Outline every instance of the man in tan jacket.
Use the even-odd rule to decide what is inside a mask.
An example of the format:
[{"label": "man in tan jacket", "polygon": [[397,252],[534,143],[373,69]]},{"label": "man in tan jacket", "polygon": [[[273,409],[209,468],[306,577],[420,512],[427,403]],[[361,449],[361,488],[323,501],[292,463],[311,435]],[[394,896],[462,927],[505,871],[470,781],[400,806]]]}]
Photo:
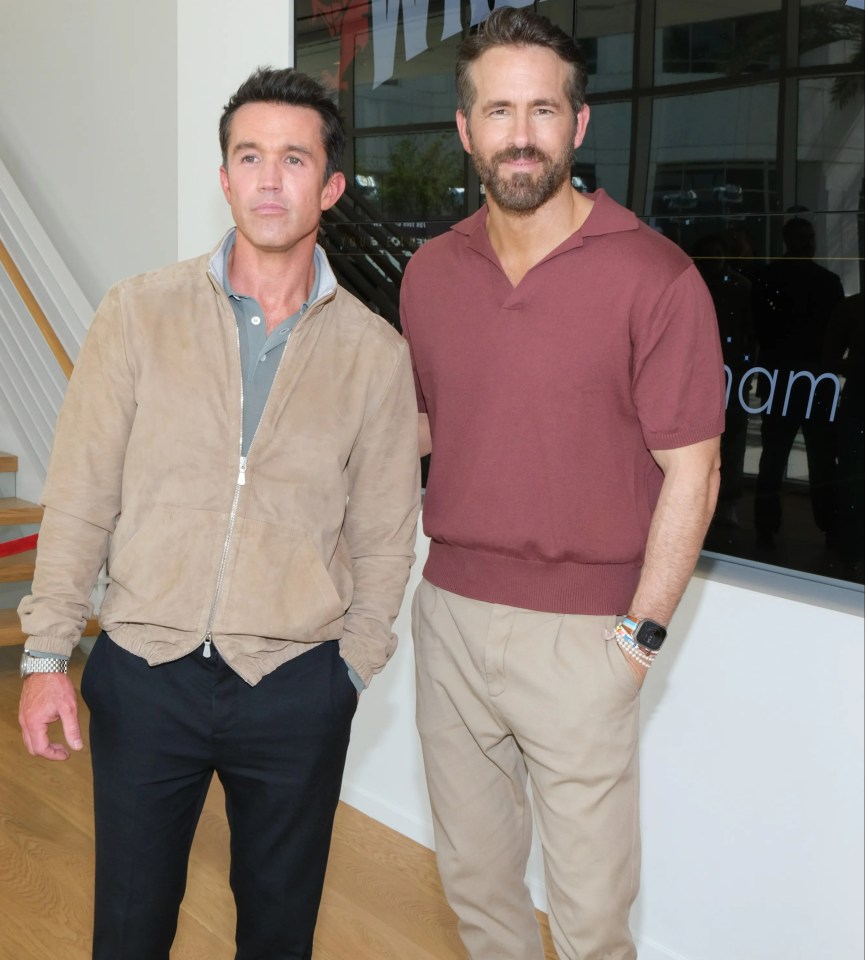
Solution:
[{"label": "man in tan jacket", "polygon": [[76,366],[59,422],[43,500],[45,507],[33,592],[19,607],[26,643],[20,716],[24,741],[31,754],[63,761],[67,747],[49,740],[48,725],[60,719],[68,747],[82,750],[76,694],[65,670],[90,610],[91,589],[104,562],[112,579],[99,616],[103,629],[85,666],[81,692],[90,710],[96,830],[95,960],[169,960],[193,834],[214,771],[225,788],[232,852],[231,881],[237,904],[237,959],[309,958],[352,719],[360,692],[394,652],[393,626],[411,566],[419,499],[418,457],[412,379],[406,344],[393,329],[339,286],[316,239],[321,213],[336,204],[346,184],[338,170],[345,137],[337,110],[319,85],[294,70],[259,70],[234,93],[220,121],[221,184],[236,224],[213,254],[125,281],[110,291],[99,308]]}]

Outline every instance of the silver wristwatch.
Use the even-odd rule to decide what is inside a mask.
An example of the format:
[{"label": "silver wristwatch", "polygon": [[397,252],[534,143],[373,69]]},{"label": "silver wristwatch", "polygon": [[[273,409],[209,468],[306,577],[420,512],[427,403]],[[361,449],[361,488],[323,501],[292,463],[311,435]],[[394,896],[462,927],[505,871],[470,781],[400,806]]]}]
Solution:
[{"label": "silver wristwatch", "polygon": [[36,656],[26,650],[22,654],[20,666],[20,676],[25,677],[37,673],[60,673],[67,674],[69,667],[69,658],[61,656]]}]

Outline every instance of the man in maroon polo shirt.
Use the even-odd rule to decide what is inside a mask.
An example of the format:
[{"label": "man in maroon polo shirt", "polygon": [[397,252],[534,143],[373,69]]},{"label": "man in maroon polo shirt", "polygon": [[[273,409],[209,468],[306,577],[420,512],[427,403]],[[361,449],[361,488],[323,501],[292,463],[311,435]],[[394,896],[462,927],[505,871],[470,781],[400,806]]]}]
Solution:
[{"label": "man in maroon polo shirt", "polygon": [[711,296],[689,258],[601,191],[583,196],[570,185],[571,159],[586,133],[585,63],[572,38],[530,10],[499,8],[462,47],[457,61],[458,131],[485,187],[487,206],[420,250],[408,265],[402,289],[402,323],[413,354],[423,444],[433,452],[423,517],[431,551],[413,607],[418,683],[418,713],[441,875],[471,960],[542,960],[543,950],[524,875],[532,838],[526,779],[532,778],[534,810],[544,851],[551,931],[561,960],[632,960],[637,955],[627,920],[639,879],[638,754],[639,691],[693,570],[716,500],[724,407],[722,358]]}]

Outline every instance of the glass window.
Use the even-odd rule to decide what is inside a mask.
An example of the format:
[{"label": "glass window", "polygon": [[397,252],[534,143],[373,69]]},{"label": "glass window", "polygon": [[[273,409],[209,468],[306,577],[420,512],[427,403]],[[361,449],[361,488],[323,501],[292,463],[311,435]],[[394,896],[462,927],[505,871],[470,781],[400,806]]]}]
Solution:
[{"label": "glass window", "polygon": [[394,221],[458,220],[463,217],[465,208],[464,193],[465,174],[464,165],[464,152],[455,129],[447,132],[396,134],[358,138],[355,143],[355,158],[356,184],[370,205],[379,211],[383,220]]},{"label": "glass window", "polygon": [[714,0],[656,0],[655,79],[658,84],[678,83],[758,72],[779,67],[779,38],[782,34],[781,0],[742,0],[721,4]]},{"label": "glass window", "polygon": [[592,107],[586,136],[581,147],[577,150],[572,168],[572,181],[578,189],[591,192],[600,187],[616,200],[624,205],[627,201],[630,155],[630,132],[631,102],[600,104]]},{"label": "glass window", "polygon": [[634,0],[612,0],[606,3],[578,5],[576,35],[589,61],[589,93],[625,89],[631,87],[633,70],[635,5]]},{"label": "glass window", "polygon": [[805,211],[813,211],[818,215],[811,218],[818,232],[817,245],[829,268],[839,273],[848,295],[861,290],[862,222],[856,212],[860,210],[865,162],[865,115],[861,78],[850,90],[845,78],[806,78],[799,82],[799,111],[797,159],[796,206]]},{"label": "glass window", "polygon": [[708,550],[839,579],[862,580],[864,479],[863,474],[863,370],[861,293],[847,299],[839,275],[825,267],[815,219],[805,212],[796,211],[777,217],[783,236],[783,251],[758,269],[750,282],[729,259],[723,235],[703,235],[692,248],[716,305],[727,379],[727,412],[721,451],[722,463],[719,505],[705,545]]},{"label": "glass window", "polygon": [[746,221],[758,254],[769,253],[768,215],[778,211],[776,148],[777,84],[766,84],[750,87],[658,99],[653,108],[649,177],[645,212],[654,226],[688,250],[697,237],[708,230],[725,229],[731,221]]},{"label": "glass window", "polygon": [[[334,92],[347,89],[350,77],[348,73],[354,53],[355,33],[352,29],[353,18],[347,16],[346,11],[327,11],[312,0],[295,0],[295,23],[296,47],[295,64],[297,68],[318,80]],[[345,29],[345,37],[340,36]]]},{"label": "glass window", "polygon": [[799,53],[801,66],[833,66],[857,63],[862,68],[862,43],[864,14],[861,9],[854,9],[842,0],[831,0],[827,2],[816,2],[812,0],[802,0],[800,19]]},{"label": "glass window", "polygon": [[[359,46],[355,54],[354,121],[357,128],[453,121],[456,108],[454,72],[457,48],[462,38],[461,32],[442,38],[448,29],[458,26],[459,18],[449,27],[442,3],[431,3],[429,7],[418,5],[417,9],[429,13],[426,26],[406,16],[407,6],[402,6],[403,14],[398,23],[380,25],[373,20],[371,41]],[[382,9],[385,5],[374,5],[373,10]]]},{"label": "glass window", "polygon": [[458,4],[436,0],[424,5],[410,6],[353,0],[340,4],[327,5],[307,0],[296,0],[297,67],[351,100],[354,127],[392,126],[453,120],[455,107],[454,67],[457,47],[462,34]]}]

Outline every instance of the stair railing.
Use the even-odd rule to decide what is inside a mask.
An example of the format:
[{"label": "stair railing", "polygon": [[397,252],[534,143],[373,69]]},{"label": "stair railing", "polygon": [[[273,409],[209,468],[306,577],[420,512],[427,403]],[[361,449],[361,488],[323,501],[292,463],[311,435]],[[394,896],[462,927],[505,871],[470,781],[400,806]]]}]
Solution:
[{"label": "stair railing", "polygon": [[54,428],[73,363],[93,315],[93,310],[14,181],[6,166],[0,160],[0,409],[16,433],[21,449],[26,450],[45,478]]}]

